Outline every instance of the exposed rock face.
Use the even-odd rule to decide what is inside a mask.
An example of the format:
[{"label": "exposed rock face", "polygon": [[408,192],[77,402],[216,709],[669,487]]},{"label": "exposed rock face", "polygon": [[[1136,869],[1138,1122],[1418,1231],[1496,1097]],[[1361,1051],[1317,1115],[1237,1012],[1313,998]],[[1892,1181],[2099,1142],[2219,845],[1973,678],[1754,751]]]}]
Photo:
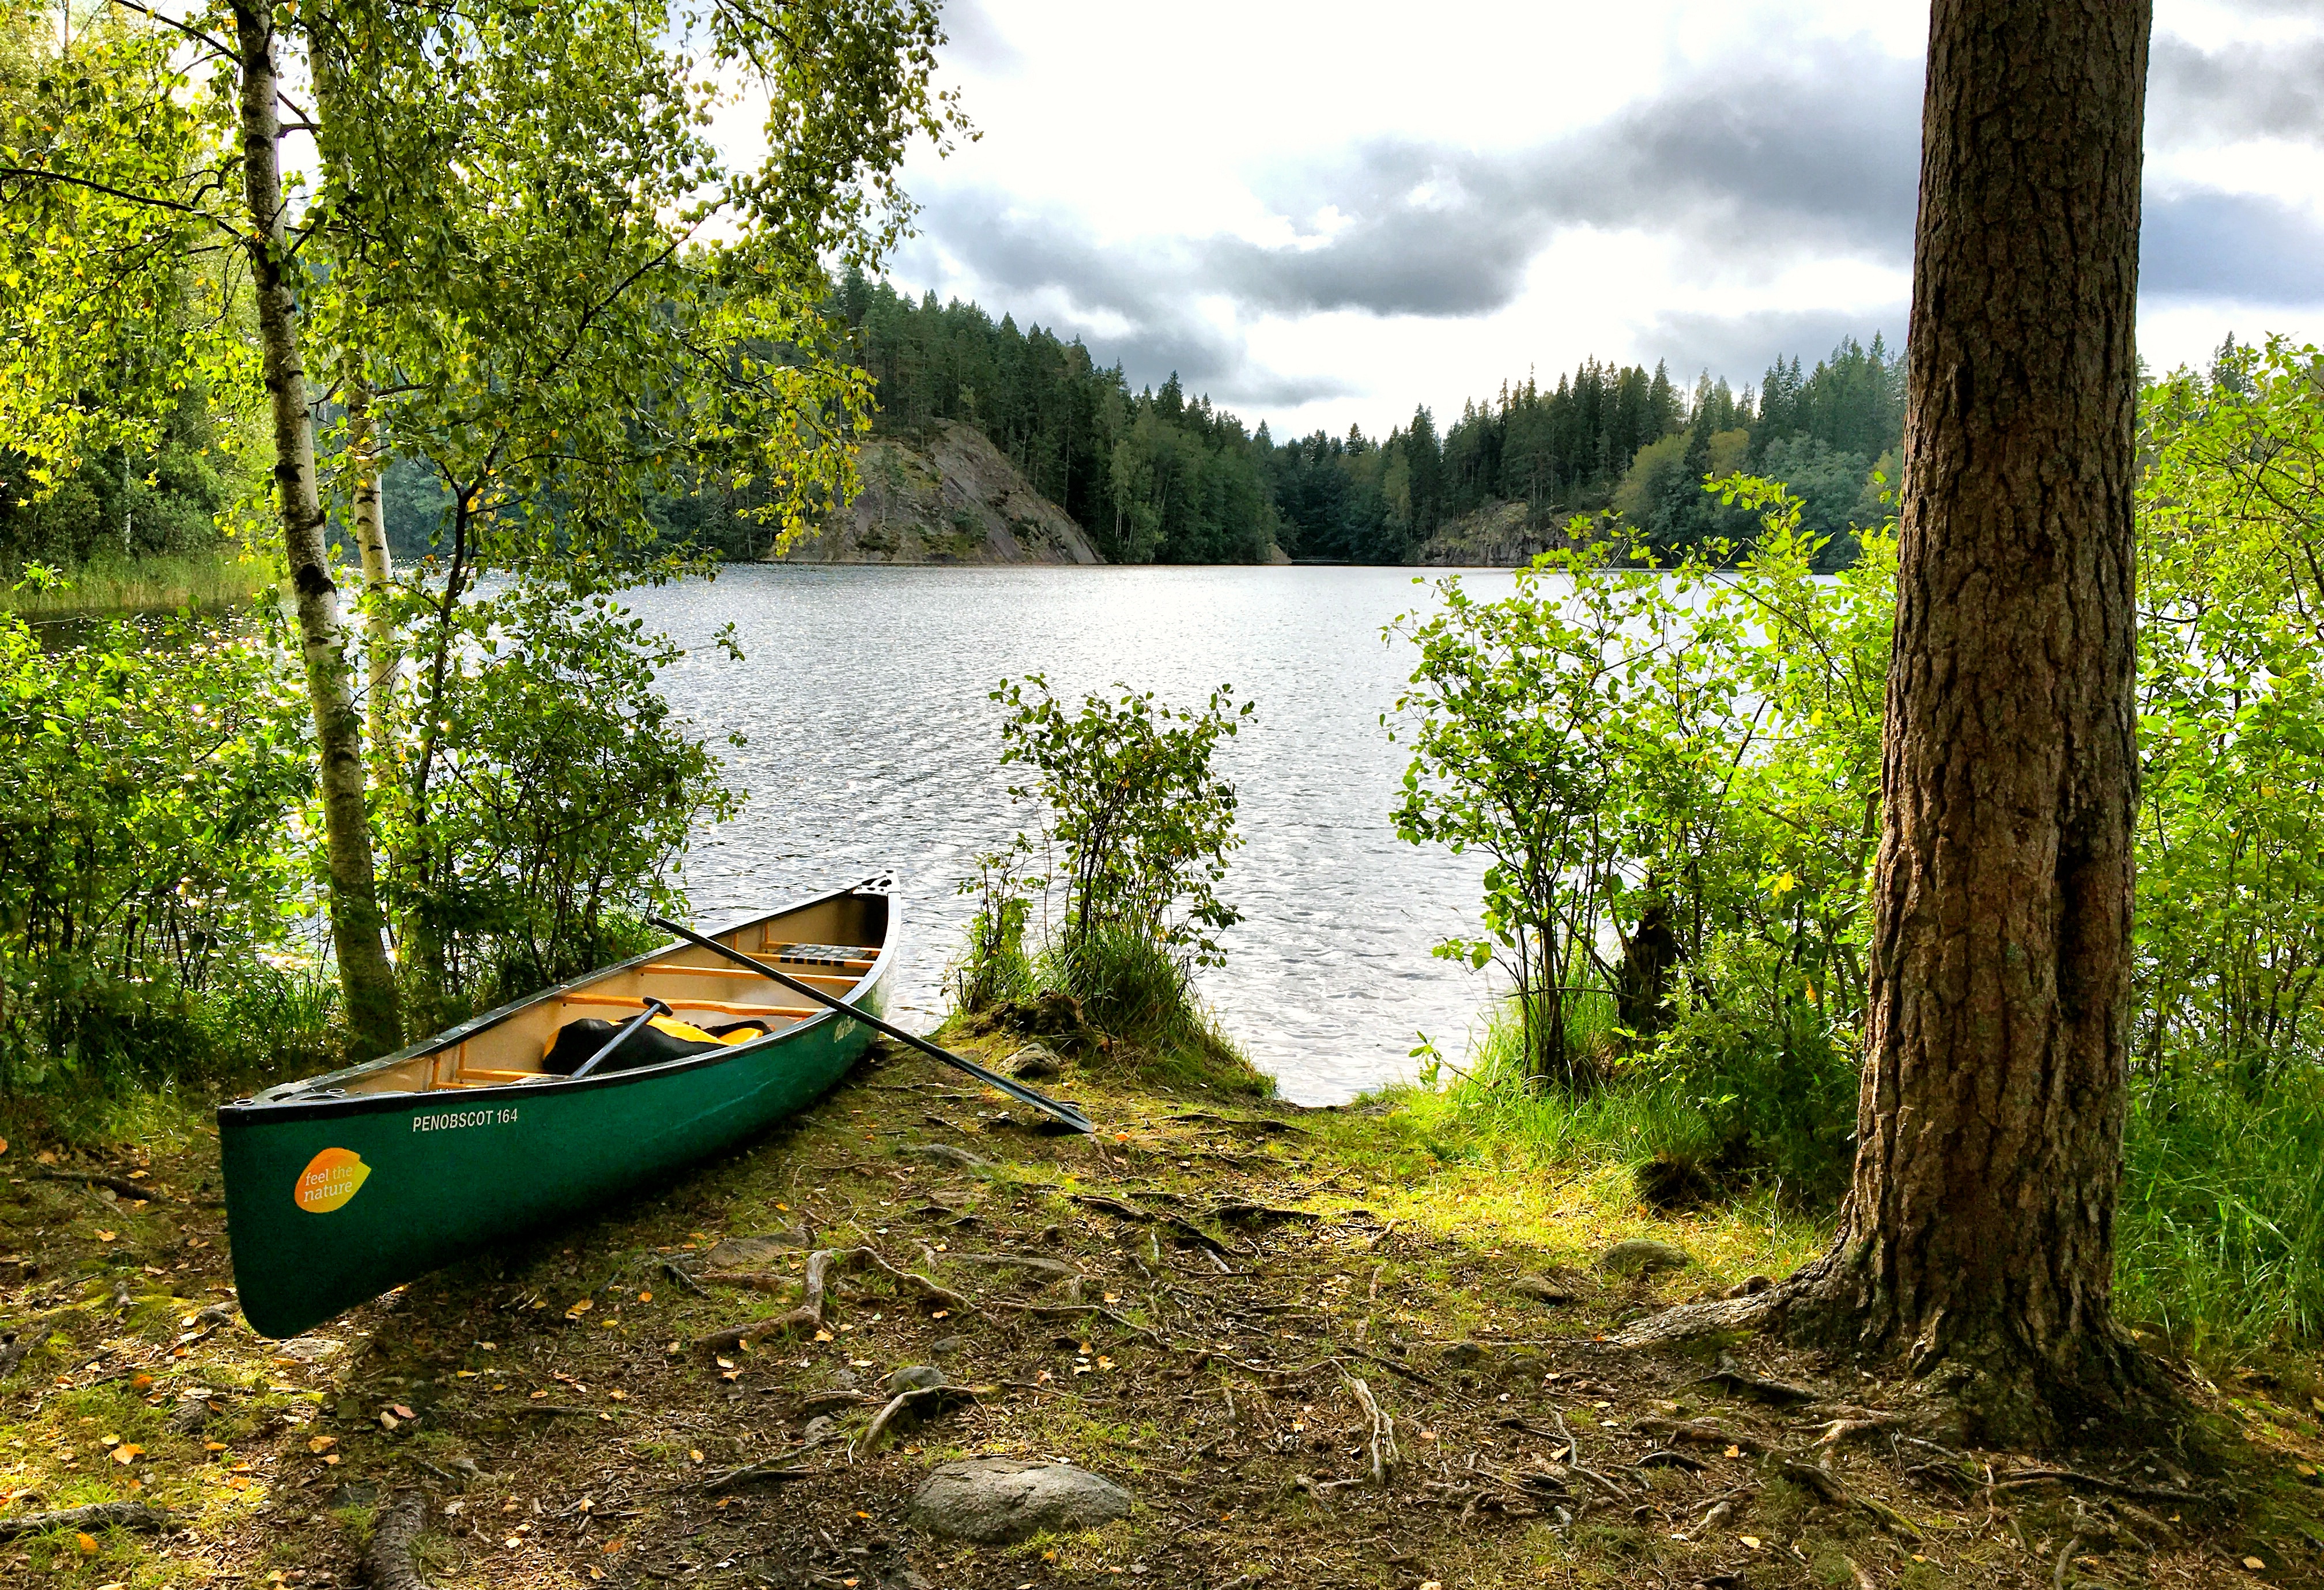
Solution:
[{"label": "exposed rock face", "polygon": [[1442,525],[1418,550],[1415,561],[1427,567],[1519,567],[1541,551],[1572,545],[1561,523],[1550,528],[1529,527],[1527,505],[1523,502],[1494,502]]},{"label": "exposed rock face", "polygon": [[817,534],[794,547],[781,560],[796,562],[932,564],[1037,563],[1092,564],[1103,562],[1078,525],[1056,504],[1038,494],[1008,458],[973,426],[937,421],[923,437],[879,437],[863,445],[858,461],[860,495]]},{"label": "exposed rock face", "polygon": [[1068,1465],[1031,1463],[1006,1457],[985,1457],[944,1464],[936,1469],[914,1497],[908,1514],[912,1524],[934,1534],[983,1543],[1013,1543],[1038,1532],[1089,1529],[1128,1514],[1133,1502],[1130,1493],[1102,1477]]}]

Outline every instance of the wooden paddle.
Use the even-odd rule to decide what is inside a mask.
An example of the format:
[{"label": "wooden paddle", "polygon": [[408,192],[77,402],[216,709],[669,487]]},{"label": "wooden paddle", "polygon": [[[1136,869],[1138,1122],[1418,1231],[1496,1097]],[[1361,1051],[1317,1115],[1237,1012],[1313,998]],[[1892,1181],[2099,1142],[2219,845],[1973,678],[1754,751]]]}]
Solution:
[{"label": "wooden paddle", "polygon": [[665,919],[648,916],[647,922],[763,975],[788,990],[862,1022],[880,1032],[970,1076],[1001,1093],[1038,1110],[1080,1132],[1093,1133],[1096,1128],[1076,1105],[1050,1098],[1011,1079],[960,1057],[770,966],[748,955]]}]

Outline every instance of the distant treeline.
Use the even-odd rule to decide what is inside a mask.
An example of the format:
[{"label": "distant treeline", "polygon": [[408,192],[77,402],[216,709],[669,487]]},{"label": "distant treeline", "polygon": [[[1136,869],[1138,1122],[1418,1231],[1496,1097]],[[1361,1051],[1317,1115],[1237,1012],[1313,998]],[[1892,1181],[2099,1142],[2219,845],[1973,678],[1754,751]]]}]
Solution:
[{"label": "distant treeline", "polygon": [[1078,522],[1109,559],[1119,562],[1249,562],[1267,559],[1277,541],[1277,519],[1265,444],[1205,398],[1186,399],[1175,374],[1158,389],[1132,392],[1119,364],[1100,367],[1081,341],[1064,342],[1038,326],[1022,333],[1010,315],[996,323],[975,304],[910,299],[853,273],[840,284],[839,305],[857,340],[858,358],[878,384],[881,429],[909,432],[939,419],[974,424],[1047,496]]},{"label": "distant treeline", "polygon": [[[1893,487],[1901,442],[1904,365],[1877,334],[1868,347],[1849,337],[1812,367],[1782,357],[1741,393],[1706,374],[1683,386],[1666,369],[1587,361],[1550,386],[1531,376],[1462,410],[1443,430],[1426,405],[1383,436],[1314,434],[1281,442],[1168,379],[1157,389],[1133,389],[1120,364],[1101,365],[1084,344],[960,300],[912,298],[853,272],[837,285],[835,304],[878,392],[880,430],[908,435],[940,420],[974,425],[1116,563],[1265,561],[1278,549],[1295,559],[1403,565],[1467,516],[1520,504],[1526,531],[1547,542],[1575,515],[1614,510],[1639,553],[1667,561],[1711,539],[1748,544],[1757,522],[1702,490],[1701,482],[1744,469],[1784,481],[1803,502],[1804,525],[1831,542],[1825,561],[1835,567],[1854,556],[1853,529],[1879,522],[1884,480]],[[710,483],[657,501],[650,511],[670,539],[710,545],[730,558],[762,555],[773,532],[757,514],[762,485],[738,492]],[[391,467],[385,484],[392,537],[415,552],[435,522],[441,489],[409,466]]]},{"label": "distant treeline", "polygon": [[1531,378],[1464,411],[1442,434],[1426,406],[1384,436],[1315,434],[1277,444],[1264,423],[1252,434],[1235,415],[1185,394],[1175,374],[1157,390],[1132,390],[1120,365],[1101,365],[1084,345],[958,300],[942,303],[850,275],[838,300],[880,395],[881,429],[908,432],[941,419],[975,425],[1117,562],[1259,560],[1277,545],[1295,558],[1403,564],[1448,522],[1504,503],[1523,504],[1529,526],[1547,532],[1575,513],[1618,507],[1644,549],[1665,558],[1711,537],[1747,541],[1754,526],[1701,489],[1701,480],[1745,467],[1784,480],[1806,503],[1806,522],[1846,557],[1850,526],[1874,522],[1880,508],[1872,473],[1900,444],[1904,368],[1877,335],[1868,347],[1849,339],[1809,370],[1798,357],[1776,361],[1756,391],[1702,377],[1688,389],[1674,383],[1666,370],[1587,362],[1550,388]]}]

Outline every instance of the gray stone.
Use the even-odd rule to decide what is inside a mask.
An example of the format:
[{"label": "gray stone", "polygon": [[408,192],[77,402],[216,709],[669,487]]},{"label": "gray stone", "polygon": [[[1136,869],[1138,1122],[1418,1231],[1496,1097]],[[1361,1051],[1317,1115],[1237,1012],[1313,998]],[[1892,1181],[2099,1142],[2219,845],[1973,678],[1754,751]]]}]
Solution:
[{"label": "gray stone", "polygon": [[965,1336],[954,1335],[944,1337],[931,1344],[928,1350],[931,1354],[936,1356],[952,1356],[968,1348],[972,1344]]},{"label": "gray stone", "polygon": [[946,1383],[947,1377],[942,1370],[929,1365],[911,1365],[899,1368],[886,1376],[882,1383],[891,1393],[913,1390],[931,1388]]},{"label": "gray stone", "polygon": [[806,1446],[815,1446],[833,1437],[837,1432],[836,1423],[829,1415],[816,1415],[807,1420],[801,1432],[801,1443]]},{"label": "gray stone", "polygon": [[804,1228],[794,1228],[769,1234],[724,1239],[713,1246],[703,1257],[703,1267],[714,1270],[750,1271],[759,1269],[784,1255],[807,1249],[810,1239]]},{"label": "gray stone", "polygon": [[1517,1278],[1511,1285],[1511,1290],[1520,1296],[1532,1298],[1552,1308],[1573,1302],[1580,1293],[1572,1281],[1554,1275],[1528,1274]]},{"label": "gray stone", "polygon": [[1457,1343],[1444,1349],[1442,1358],[1445,1365],[1464,1369],[1473,1367],[1486,1357],[1486,1349],[1483,1345],[1472,1340]]},{"label": "gray stone", "polygon": [[842,1391],[854,1391],[860,1387],[862,1379],[850,1369],[843,1368],[835,1371],[829,1376],[829,1387]]},{"label": "gray stone", "polygon": [[1618,1275],[1646,1275],[1664,1271],[1684,1269],[1693,1262],[1683,1251],[1672,1244],[1650,1239],[1637,1238],[1617,1243],[1598,1259],[1599,1269]]},{"label": "gray stone", "polygon": [[1026,1045],[1015,1051],[1004,1064],[1003,1070],[1014,1078],[1029,1082],[1055,1079],[1063,1074],[1061,1058],[1045,1044],[1035,1042]]},{"label": "gray stone", "polygon": [[927,1159],[954,1165],[965,1169],[984,1169],[989,1167],[988,1161],[962,1149],[948,1144],[936,1143],[916,1143],[900,1146],[896,1151],[901,1155]]},{"label": "gray stone", "polygon": [[1007,1457],[983,1457],[945,1464],[934,1470],[913,1499],[907,1516],[912,1524],[933,1534],[989,1544],[1018,1542],[1039,1532],[1085,1530],[1127,1515],[1133,1502],[1129,1492],[1097,1475],[1069,1465],[1032,1463]]}]

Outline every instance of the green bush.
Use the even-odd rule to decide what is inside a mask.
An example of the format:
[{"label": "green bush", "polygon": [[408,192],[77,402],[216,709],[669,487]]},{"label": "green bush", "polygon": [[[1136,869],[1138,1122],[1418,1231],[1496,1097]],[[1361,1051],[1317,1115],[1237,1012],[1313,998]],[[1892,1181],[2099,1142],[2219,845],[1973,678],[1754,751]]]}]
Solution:
[{"label": "green bush", "polygon": [[568,978],[661,941],[641,919],[685,909],[672,871],[697,819],[731,818],[739,797],[724,781],[718,758],[689,733],[654,686],[657,672],[681,653],[604,595],[575,600],[553,586],[524,582],[459,610],[459,645],[447,648],[431,721],[419,728],[421,769],[397,790],[387,824],[389,897],[418,1017],[433,1025]]},{"label": "green bush", "polygon": [[183,1074],[208,1066],[224,1040],[248,1046],[204,1013],[206,999],[266,979],[259,957],[278,950],[309,899],[310,881],[298,839],[311,784],[302,695],[279,649],[241,635],[172,631],[146,635],[121,623],[98,625],[82,643],[48,653],[23,620],[0,614],[0,1086],[9,1090],[108,1082],[134,1074]]},{"label": "green bush", "polygon": [[[1406,701],[1416,754],[1397,821],[1407,836],[1487,850],[1484,935],[1447,947],[1472,959],[1524,957],[1526,935],[1559,945],[1563,962],[1535,958],[1564,998],[1620,1006],[1610,1087],[1545,1094],[1543,1075],[1604,1080],[1569,1031],[1561,1046],[1506,1019],[1481,1038],[1461,1093],[1481,1112],[1545,1140],[1638,1158],[1666,1151],[1738,1164],[1801,1199],[1827,1203],[1847,1185],[1853,1147],[1894,569],[1893,538],[1868,532],[1863,559],[1836,578],[1816,578],[1821,544],[1798,532],[1795,504],[1766,483],[1737,479],[1720,489],[1767,516],[1768,532],[1731,574],[1693,561],[1665,573],[1617,570],[1591,552],[1540,561],[1506,600],[1474,604],[1452,588],[1440,613],[1406,625],[1425,653]],[[2180,1335],[2244,1342],[2324,1332],[2324,354],[2277,341],[2263,352],[2229,348],[2209,377],[2182,371],[2143,395],[2144,473],[2139,485],[2142,790],[2132,1083],[2117,1280],[2128,1308]]]},{"label": "green bush", "polygon": [[[1035,779],[1011,789],[1012,798],[1038,802],[1043,818],[1038,838],[1021,833],[1005,849],[978,858],[978,874],[961,886],[978,901],[952,981],[956,1007],[969,1014],[1050,986],[1075,996],[1087,1020],[1136,1050],[1130,1068],[1154,1078],[1267,1092],[1271,1086],[1218,1031],[1194,991],[1194,967],[1221,961],[1216,934],[1240,919],[1214,892],[1238,844],[1235,790],[1211,765],[1218,742],[1235,734],[1252,709],[1222,686],[1198,711],[1157,704],[1151,693],[1087,697],[1070,711],[1036,674],[1020,682],[1002,680],[991,698],[1004,707],[1002,763],[1029,769]],[[1026,870],[1037,851],[1053,863],[1038,877]]]}]

